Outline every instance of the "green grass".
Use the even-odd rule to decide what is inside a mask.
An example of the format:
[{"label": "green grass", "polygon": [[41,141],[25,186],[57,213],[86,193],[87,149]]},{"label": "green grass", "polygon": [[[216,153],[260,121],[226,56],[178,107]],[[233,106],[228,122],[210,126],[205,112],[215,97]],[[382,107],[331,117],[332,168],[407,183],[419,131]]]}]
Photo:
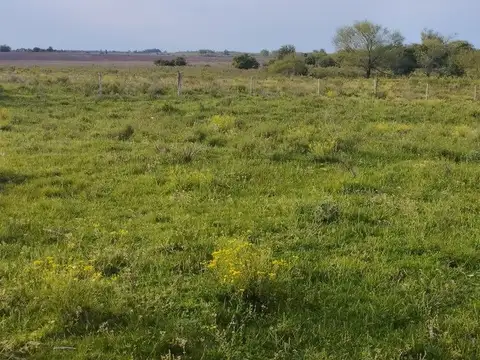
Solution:
[{"label": "green grass", "polygon": [[[13,80],[10,69],[2,69],[4,91],[0,100],[0,358],[65,359],[475,359],[480,358],[480,202],[480,148],[479,107],[466,96],[474,84],[463,80],[464,96],[424,101],[395,96],[396,82],[383,83],[392,91],[384,100],[368,96],[369,82],[337,82],[338,87],[366,89],[354,97],[345,92],[316,97],[316,82],[310,79],[294,80],[314,92],[300,91],[247,94],[228,84],[236,82],[248,86],[250,74],[225,72],[223,85],[209,86],[220,70],[192,69],[184,97],[177,98],[173,87],[150,90],[159,70],[147,70],[129,83],[130,93],[118,90],[96,100],[94,91],[84,93],[95,80],[95,69],[15,69],[18,78]],[[290,80],[263,79],[286,86]]]}]

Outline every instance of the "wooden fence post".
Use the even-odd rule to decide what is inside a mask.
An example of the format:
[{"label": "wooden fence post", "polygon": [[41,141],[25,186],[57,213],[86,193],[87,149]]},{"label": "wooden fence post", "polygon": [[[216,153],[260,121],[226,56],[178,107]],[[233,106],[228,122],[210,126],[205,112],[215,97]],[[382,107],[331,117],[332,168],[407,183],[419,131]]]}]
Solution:
[{"label": "wooden fence post", "polygon": [[254,78],[252,77],[251,76],[250,83],[250,95],[254,94],[253,93],[254,82]]},{"label": "wooden fence post", "polygon": [[378,94],[378,78],[376,77],[374,78],[373,87],[373,93],[376,98]]},{"label": "wooden fence post", "polygon": [[103,93],[102,84],[102,79],[103,77],[101,73],[98,73],[98,97],[102,97],[102,91]]},{"label": "wooden fence post", "polygon": [[320,95],[320,79],[317,79],[317,95]]},{"label": "wooden fence post", "polygon": [[178,70],[177,79],[177,95],[180,96],[181,96],[182,90],[182,85],[183,77],[181,72],[179,71]]},{"label": "wooden fence post", "polygon": [[428,100],[429,100],[429,83],[427,82],[426,86],[425,99]]}]

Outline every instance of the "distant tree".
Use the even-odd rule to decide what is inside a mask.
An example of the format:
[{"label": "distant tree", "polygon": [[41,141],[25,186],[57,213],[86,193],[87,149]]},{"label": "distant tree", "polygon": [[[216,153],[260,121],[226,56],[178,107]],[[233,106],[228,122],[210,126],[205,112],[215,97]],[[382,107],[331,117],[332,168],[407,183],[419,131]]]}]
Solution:
[{"label": "distant tree", "polygon": [[183,57],[178,57],[172,60],[158,59],[154,61],[154,64],[157,66],[166,66],[170,67],[179,66],[186,66],[187,64],[187,62],[185,58]]},{"label": "distant tree", "polygon": [[387,46],[401,46],[404,39],[400,33],[395,31],[393,32],[383,26],[372,23],[368,21],[362,21],[356,22],[351,26],[346,26],[339,29],[334,37],[333,42],[338,51],[343,51],[350,56],[350,61],[355,65],[363,69],[367,78],[371,76],[373,70],[380,68],[384,63],[387,56]]},{"label": "distant tree", "polygon": [[33,50],[33,52],[41,52],[42,50],[42,49],[38,47],[34,47]]},{"label": "distant tree", "polygon": [[276,51],[276,55],[278,59],[282,59],[288,56],[297,54],[296,53],[296,49],[294,45],[283,45]]},{"label": "distant tree", "polygon": [[162,52],[163,51],[157,48],[152,48],[148,49],[145,49],[139,52],[150,54],[148,53],[153,53],[158,54]]},{"label": "distant tree", "polygon": [[223,53],[225,56],[230,56],[230,51],[228,50],[224,50]]},{"label": "distant tree", "polygon": [[11,52],[11,50],[12,50],[10,46],[6,45],[0,45],[0,52]]},{"label": "distant tree", "polygon": [[48,47],[46,51],[49,52],[54,52],[54,50],[52,46],[51,46],[49,47]]},{"label": "distant tree", "polygon": [[214,55],[215,53],[215,51],[208,49],[201,49],[198,51],[200,55]]},{"label": "distant tree", "polygon": [[243,55],[238,55],[233,58],[232,64],[235,68],[242,69],[258,69],[259,67],[259,63],[255,57],[251,55],[247,54],[241,54]]},{"label": "distant tree", "polygon": [[262,49],[264,50],[261,50],[260,55],[264,57],[268,57],[270,55],[270,51],[266,49]]}]

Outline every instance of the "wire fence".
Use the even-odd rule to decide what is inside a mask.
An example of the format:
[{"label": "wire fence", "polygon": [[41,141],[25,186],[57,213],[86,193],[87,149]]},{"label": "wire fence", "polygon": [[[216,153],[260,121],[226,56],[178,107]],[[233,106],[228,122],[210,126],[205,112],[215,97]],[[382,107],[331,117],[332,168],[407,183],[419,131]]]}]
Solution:
[{"label": "wire fence", "polygon": [[478,101],[480,88],[475,80],[461,79],[418,78],[390,79],[377,78],[373,79],[342,79],[338,78],[316,79],[308,77],[273,77],[257,76],[223,77],[213,73],[193,75],[179,73],[157,74],[151,77],[145,74],[137,75],[124,72],[119,74],[85,73],[70,75],[35,75],[25,76],[14,74],[0,74],[0,87],[4,88],[3,94],[9,94],[18,98],[42,99],[83,98],[87,101],[103,98],[119,98],[127,100],[141,99],[150,100],[167,97],[185,97],[199,95],[206,95],[215,97],[241,95],[265,97],[315,96],[331,98],[342,97],[417,100],[463,100]]}]

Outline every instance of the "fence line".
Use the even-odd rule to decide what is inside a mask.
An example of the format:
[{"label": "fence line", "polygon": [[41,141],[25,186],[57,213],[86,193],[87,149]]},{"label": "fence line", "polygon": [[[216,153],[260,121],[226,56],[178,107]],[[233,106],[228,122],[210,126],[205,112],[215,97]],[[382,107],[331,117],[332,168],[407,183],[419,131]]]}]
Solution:
[{"label": "fence line", "polygon": [[[346,97],[371,96],[375,98],[395,98],[411,100],[458,99],[470,99],[474,101],[478,101],[478,85],[474,83],[431,82],[418,79],[399,80],[395,79],[381,81],[377,78],[372,79],[373,87],[372,94],[368,89],[368,80],[362,80],[295,78],[288,79],[251,77],[247,78],[222,78],[197,76],[187,77],[178,71],[175,86],[173,75],[147,82],[148,78],[114,77],[105,78],[102,73],[98,73],[98,83],[91,87],[92,80],[88,81],[85,77],[72,77],[65,80],[60,80],[56,83],[49,79],[30,79],[30,83],[25,80],[6,81],[0,76],[0,83],[16,84],[27,92],[45,98],[46,87],[54,85],[64,87],[66,93],[72,93],[87,96],[109,97],[110,95],[131,96],[139,96],[148,95],[152,98],[161,97],[170,93],[176,88],[177,95],[211,94],[215,96],[221,94],[244,93],[252,95],[273,96],[304,96],[313,95],[331,97]],[[424,87],[422,92],[422,82]]]}]

